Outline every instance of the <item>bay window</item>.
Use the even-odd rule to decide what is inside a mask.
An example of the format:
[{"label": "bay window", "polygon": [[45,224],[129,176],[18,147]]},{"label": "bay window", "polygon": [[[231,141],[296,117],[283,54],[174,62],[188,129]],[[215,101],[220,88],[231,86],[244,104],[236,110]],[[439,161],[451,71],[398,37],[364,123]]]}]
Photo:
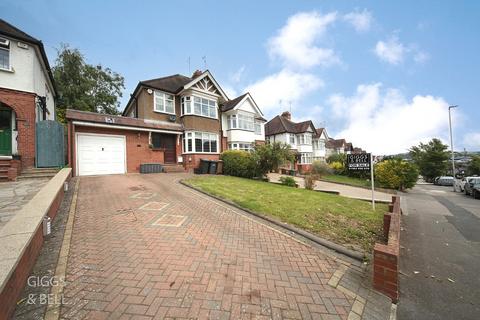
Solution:
[{"label": "bay window", "polygon": [[[217,113],[217,108],[216,101],[204,98],[193,96],[185,96],[181,98],[182,108],[182,115],[195,115],[207,117],[216,119],[218,118]],[[193,107],[192,105],[193,102]]]},{"label": "bay window", "polygon": [[307,145],[311,145],[312,143],[312,135],[310,134],[304,133],[306,134],[301,134],[297,135],[297,144]]},{"label": "bay window", "polygon": [[289,141],[290,145],[295,145],[295,135],[293,134],[289,134]]},{"label": "bay window", "polygon": [[240,129],[250,131],[254,131],[254,119],[253,115],[241,113],[236,114],[227,116],[227,129]]},{"label": "bay window", "polygon": [[214,134],[205,132],[185,132],[183,139],[184,152],[191,153],[218,153],[218,134]]},{"label": "bay window", "polygon": [[159,91],[155,91],[154,96],[154,111],[159,112],[166,113],[175,114],[174,105],[174,96],[170,94],[164,93]]},{"label": "bay window", "polygon": [[301,153],[300,164],[311,164],[312,162],[312,153]]},{"label": "bay window", "polygon": [[254,130],[256,135],[261,135],[261,123],[256,121],[255,120],[254,126]]},{"label": "bay window", "polygon": [[250,143],[229,143],[229,145],[228,145],[230,150],[238,150],[249,151],[253,150],[253,145]]}]

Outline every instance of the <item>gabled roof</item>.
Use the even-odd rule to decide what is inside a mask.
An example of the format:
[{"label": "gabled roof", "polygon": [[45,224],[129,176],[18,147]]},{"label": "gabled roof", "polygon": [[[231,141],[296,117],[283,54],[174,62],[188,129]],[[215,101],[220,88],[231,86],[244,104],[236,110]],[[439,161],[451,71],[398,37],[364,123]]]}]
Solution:
[{"label": "gabled roof", "polygon": [[245,93],[235,99],[226,101],[221,107],[221,111],[224,112],[235,109],[238,106],[244,101],[248,99],[250,100],[257,112],[260,116],[256,118],[259,119],[266,121],[263,117],[263,113],[262,112],[249,92]]},{"label": "gabled roof", "polygon": [[266,136],[278,134],[287,132],[288,133],[300,133],[307,132],[309,127],[315,132],[315,128],[312,121],[310,120],[305,121],[297,123],[291,121],[284,117],[281,116],[277,116],[265,124],[265,134]]},{"label": "gabled roof", "polygon": [[42,42],[39,40],[31,36],[0,18],[0,35],[5,35],[3,36],[9,37],[25,42],[32,44],[37,46],[40,52],[41,57],[44,62],[48,76],[53,87],[54,95],[57,96],[57,91],[54,80],[46,53]]},{"label": "gabled roof", "polygon": [[331,148],[338,148],[345,147],[346,145],[346,140],[344,139],[336,139],[330,138],[326,143],[326,147]]},{"label": "gabled roof", "polygon": [[202,74],[197,77],[193,78],[192,81],[184,85],[183,89],[185,90],[190,88],[201,80],[208,76],[220,93],[220,94],[225,100],[229,100],[228,97],[212,75],[209,70],[205,70]]}]

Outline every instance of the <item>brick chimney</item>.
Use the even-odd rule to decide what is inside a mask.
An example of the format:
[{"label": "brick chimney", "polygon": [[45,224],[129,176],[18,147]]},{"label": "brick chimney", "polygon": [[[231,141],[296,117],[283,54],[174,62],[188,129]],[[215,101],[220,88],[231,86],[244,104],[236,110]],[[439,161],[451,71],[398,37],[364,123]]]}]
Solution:
[{"label": "brick chimney", "polygon": [[191,78],[194,79],[202,75],[203,72],[200,70],[195,70],[197,71],[193,71],[195,72],[193,73]]},{"label": "brick chimney", "polygon": [[282,113],[281,116],[281,117],[285,118],[289,120],[291,120],[291,113],[288,111],[286,111]]}]

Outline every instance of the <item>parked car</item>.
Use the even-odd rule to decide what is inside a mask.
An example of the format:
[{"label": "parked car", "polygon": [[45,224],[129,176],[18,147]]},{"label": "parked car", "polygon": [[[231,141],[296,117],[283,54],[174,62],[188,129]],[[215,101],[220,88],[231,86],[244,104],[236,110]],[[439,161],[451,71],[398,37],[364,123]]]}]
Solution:
[{"label": "parked car", "polygon": [[440,177],[435,177],[433,180],[433,184],[436,185],[438,184],[438,179],[439,181]]},{"label": "parked car", "polygon": [[465,193],[467,195],[472,195],[473,188],[475,184],[480,184],[480,177],[468,177],[464,187]]},{"label": "parked car", "polygon": [[480,183],[477,183],[473,185],[472,190],[472,194],[475,200],[476,199],[480,199]]},{"label": "parked car", "polygon": [[439,177],[436,184],[442,186],[453,186],[454,184],[454,178],[450,176],[441,176],[443,177]]},{"label": "parked car", "polygon": [[458,185],[459,185],[461,192],[465,192],[465,185],[469,179],[473,178],[477,178],[479,176],[471,176],[467,177],[463,177],[460,181]]}]

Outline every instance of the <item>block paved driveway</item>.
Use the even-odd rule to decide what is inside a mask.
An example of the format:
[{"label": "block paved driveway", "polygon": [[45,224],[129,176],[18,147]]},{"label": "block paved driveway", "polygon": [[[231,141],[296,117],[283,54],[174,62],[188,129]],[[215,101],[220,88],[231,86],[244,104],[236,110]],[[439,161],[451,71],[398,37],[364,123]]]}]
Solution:
[{"label": "block paved driveway", "polygon": [[316,249],[301,243],[281,232],[239,213],[235,209],[193,191],[175,182],[187,174],[158,174],[154,175],[119,175],[81,178],[64,292],[64,305],[61,310],[61,319],[163,319],[167,318],[222,319],[346,319],[354,300],[326,283],[339,266],[335,259]]}]

